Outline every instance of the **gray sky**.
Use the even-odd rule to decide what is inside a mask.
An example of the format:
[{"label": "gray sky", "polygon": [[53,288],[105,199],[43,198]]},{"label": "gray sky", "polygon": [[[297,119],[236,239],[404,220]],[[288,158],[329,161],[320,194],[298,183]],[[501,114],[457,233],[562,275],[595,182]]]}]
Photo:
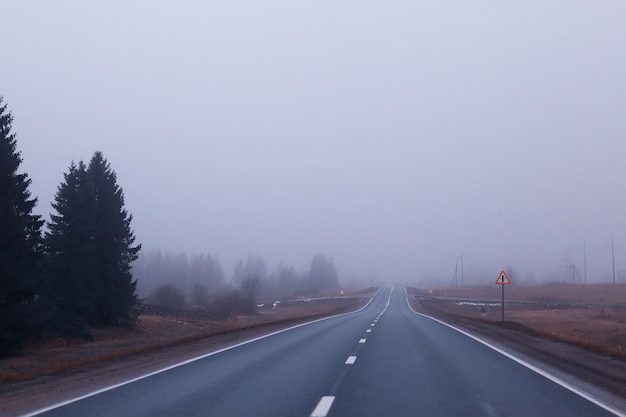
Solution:
[{"label": "gray sky", "polygon": [[24,169],[33,180],[31,192],[40,198],[37,211],[47,217],[54,194],[71,160],[88,160],[96,149],[102,151],[118,175],[138,239],[146,248],[218,254],[228,274],[236,258],[262,254],[272,271],[280,260],[305,270],[316,252],[332,257],[342,278],[419,279],[430,277],[451,281],[457,256],[463,253],[466,275],[495,281],[500,269],[510,264],[526,276],[563,278],[568,256],[582,274],[583,241],[587,248],[589,280],[610,280],[610,235],[615,234],[617,268],[626,270],[626,2],[619,0],[589,1],[262,1],[56,1],[0,0],[0,91],[12,112]]}]

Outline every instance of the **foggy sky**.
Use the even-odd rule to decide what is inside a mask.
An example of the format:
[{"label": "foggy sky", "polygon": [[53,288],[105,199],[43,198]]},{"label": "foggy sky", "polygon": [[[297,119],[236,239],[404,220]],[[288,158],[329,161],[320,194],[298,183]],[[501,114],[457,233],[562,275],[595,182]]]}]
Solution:
[{"label": "foggy sky", "polygon": [[332,257],[342,280],[355,276],[380,280],[452,279],[457,258],[463,252],[466,277],[491,283],[505,266],[512,265],[519,274],[538,279],[565,279],[565,263],[574,263],[582,276],[585,243],[589,281],[611,280],[610,238],[614,233],[617,270],[626,270],[626,3],[621,0],[500,2],[368,1],[46,1],[2,0],[0,4],[0,91],[14,116],[13,127],[38,204],[36,211],[49,219],[50,204],[68,166],[101,150],[118,175],[138,240],[147,249],[217,253],[228,276],[236,259],[260,253],[272,271],[280,261],[305,271],[316,253]]}]

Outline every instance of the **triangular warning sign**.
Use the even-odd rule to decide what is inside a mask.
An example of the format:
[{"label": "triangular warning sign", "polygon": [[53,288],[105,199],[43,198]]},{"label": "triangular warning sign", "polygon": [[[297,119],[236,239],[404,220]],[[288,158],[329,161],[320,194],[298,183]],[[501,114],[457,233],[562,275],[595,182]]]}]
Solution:
[{"label": "triangular warning sign", "polygon": [[496,279],[496,284],[500,284],[505,285],[511,284],[511,282],[508,276],[504,270],[502,270],[499,275],[497,281]]}]

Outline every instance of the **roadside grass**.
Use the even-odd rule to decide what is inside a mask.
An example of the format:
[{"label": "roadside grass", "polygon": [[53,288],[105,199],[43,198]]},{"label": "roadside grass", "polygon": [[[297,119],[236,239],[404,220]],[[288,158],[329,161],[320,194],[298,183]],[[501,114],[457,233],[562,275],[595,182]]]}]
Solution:
[{"label": "roadside grass", "polygon": [[[442,289],[434,292],[435,299],[425,298],[416,302],[431,313],[473,320],[491,325],[504,327],[549,340],[571,344],[592,352],[610,356],[622,360],[626,360],[626,285],[599,284],[595,285],[550,284],[536,287],[507,288],[505,295],[505,322],[501,323],[501,303],[460,303],[459,299],[470,301],[485,300],[498,301],[501,296],[498,286],[486,287]],[[416,295],[425,293],[412,288],[410,294]]]},{"label": "roadside grass", "polygon": [[26,349],[22,356],[0,359],[0,384],[14,383],[61,372],[66,372],[115,360],[134,356],[161,349],[185,345],[215,336],[252,328],[260,328],[270,325],[285,325],[345,312],[355,308],[362,300],[358,298],[347,298],[342,300],[302,303],[295,306],[283,307],[268,314],[259,314],[248,316],[238,316],[236,321],[215,322],[211,321],[183,321],[179,319],[153,316],[140,316],[140,323],[136,329],[114,328],[94,329],[95,341],[85,341],[77,339],[57,339],[48,341]]}]

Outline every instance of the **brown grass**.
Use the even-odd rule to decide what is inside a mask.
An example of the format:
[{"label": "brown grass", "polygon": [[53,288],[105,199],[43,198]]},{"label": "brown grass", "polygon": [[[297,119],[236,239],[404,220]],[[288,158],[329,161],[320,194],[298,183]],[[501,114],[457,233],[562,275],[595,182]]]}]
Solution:
[{"label": "brown grass", "polygon": [[348,298],[341,300],[326,300],[281,307],[268,313],[249,316],[238,316],[237,321],[221,322],[197,321],[183,321],[176,319],[152,316],[141,316],[139,326],[135,329],[114,328],[94,329],[94,341],[54,339],[27,349],[21,357],[0,359],[0,384],[22,381],[41,376],[66,371],[173,346],[183,345],[229,332],[272,324],[287,324],[300,320],[328,315],[348,310],[358,304],[359,299]]},{"label": "brown grass", "polygon": [[[609,284],[577,285],[562,283],[551,283],[545,285],[529,287],[521,287],[513,285],[505,285],[505,300],[545,301],[554,302],[569,302],[599,304],[626,304],[626,284]],[[479,299],[492,299],[497,300],[501,299],[501,286],[495,284],[495,278],[493,285],[478,287],[439,289],[433,291],[433,295],[443,297],[457,297]]]},{"label": "brown grass", "polygon": [[[626,359],[626,284],[614,285],[609,284],[593,285],[550,284],[536,287],[520,287],[506,286],[505,291],[505,319],[507,323],[519,323],[534,334],[548,339],[573,344],[594,352],[610,355],[617,358]],[[466,288],[457,288],[434,291],[433,295],[438,298],[431,300],[423,300],[422,303],[443,313],[499,325],[501,321],[501,288],[495,284],[490,287]],[[459,304],[460,299],[476,303],[474,304]],[[480,303],[484,300],[489,303]]]}]

